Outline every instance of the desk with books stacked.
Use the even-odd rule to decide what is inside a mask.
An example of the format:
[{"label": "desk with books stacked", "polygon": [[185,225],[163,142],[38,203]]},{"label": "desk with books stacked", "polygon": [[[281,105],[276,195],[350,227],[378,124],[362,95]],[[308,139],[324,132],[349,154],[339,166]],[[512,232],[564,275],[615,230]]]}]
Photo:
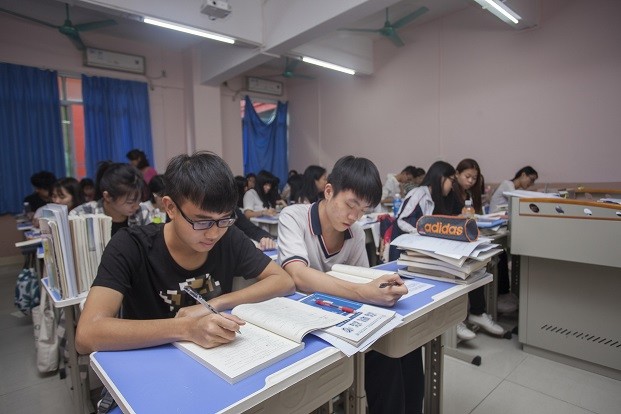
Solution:
[{"label": "desk with books stacked", "polygon": [[[91,365],[125,412],[156,412],[160,411],[191,412],[198,410],[205,412],[239,412],[252,409],[273,413],[308,413],[349,387],[347,400],[349,413],[364,413],[366,409],[366,396],[364,390],[364,350],[363,346],[349,359],[336,345],[332,346],[313,335],[304,337],[305,348],[267,366],[232,384],[173,345],[166,345],[152,348],[112,352],[96,352],[91,355]],[[395,318],[402,322],[383,334],[369,348],[391,357],[400,357],[424,345],[426,358],[425,365],[426,374],[425,413],[441,413],[443,348],[442,334],[465,318],[467,313],[467,293],[492,281],[492,275],[484,273],[462,284],[451,281],[414,278],[406,281],[410,292],[389,310],[395,312]],[[350,274],[344,265],[330,273],[354,282],[365,283],[381,274],[405,269],[393,262],[379,267],[379,273],[356,267]],[[301,295],[296,295],[290,299],[298,299]]]},{"label": "desk with books stacked", "polygon": [[44,206],[39,223],[41,231],[41,239],[46,277],[41,281],[55,308],[64,310],[65,318],[65,332],[67,351],[69,358],[69,377],[71,381],[74,407],[74,413],[79,414],[93,411],[90,401],[90,389],[87,375],[83,378],[80,372],[78,357],[75,347],[75,330],[78,314],[76,308],[86,297],[100,261],[103,250],[110,238],[111,218],[102,214],[87,214],[82,216],[68,217],[67,206],[51,203]]},{"label": "desk with books stacked", "polygon": [[[91,354],[91,366],[114,396],[124,412],[176,412],[235,413],[249,410],[276,413],[308,413],[349,388],[349,413],[364,413],[366,402],[364,391],[364,360],[362,352],[350,359],[341,351],[313,335],[308,335],[303,338],[305,348],[233,384],[227,381],[171,344],[152,348],[111,352],[98,352]],[[467,308],[467,292],[491,281],[490,274],[471,284],[460,285],[443,281],[427,280],[410,287],[420,293],[403,298],[393,309],[403,320],[403,324],[381,338],[372,345],[372,349],[393,357],[399,357],[425,344],[426,348],[426,413],[441,413],[442,333],[465,317]],[[395,262],[378,267],[386,272],[398,270]],[[300,299],[302,295],[296,294],[291,299]]]}]

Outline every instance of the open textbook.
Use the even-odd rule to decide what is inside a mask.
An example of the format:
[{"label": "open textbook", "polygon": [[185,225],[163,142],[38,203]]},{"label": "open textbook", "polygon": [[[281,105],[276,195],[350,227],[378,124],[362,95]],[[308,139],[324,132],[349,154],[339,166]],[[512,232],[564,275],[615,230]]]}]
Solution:
[{"label": "open textbook", "polygon": [[301,299],[300,302],[305,303],[311,306],[323,308],[329,311],[346,316],[346,320],[333,326],[312,332],[312,334],[324,340],[339,349],[348,356],[364,351],[370,347],[375,341],[401,324],[402,316],[389,309],[366,304],[322,293],[314,293]]},{"label": "open textbook", "polygon": [[213,348],[207,349],[188,341],[175,342],[174,345],[230,383],[235,383],[284,358],[295,353],[304,348],[303,337],[310,332],[335,325],[347,320],[347,316],[334,313],[286,298],[275,298],[264,302],[238,305],[231,311],[247,323],[240,328],[241,333],[232,342]]}]

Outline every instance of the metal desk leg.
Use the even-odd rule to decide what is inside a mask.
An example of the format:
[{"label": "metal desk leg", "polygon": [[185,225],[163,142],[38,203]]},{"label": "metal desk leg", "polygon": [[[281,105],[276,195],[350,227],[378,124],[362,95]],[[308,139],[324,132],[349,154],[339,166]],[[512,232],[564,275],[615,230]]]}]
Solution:
[{"label": "metal desk leg", "polygon": [[76,318],[75,305],[64,307],[65,314],[67,349],[69,356],[69,372],[71,384],[74,412],[76,414],[90,413],[95,410],[90,402],[90,391],[87,377],[84,381],[81,378],[78,355],[75,349],[75,324]]},{"label": "metal desk leg", "polygon": [[519,296],[520,286],[520,266],[521,262],[520,257],[522,256],[516,255],[510,255],[511,265],[511,292],[518,296]]},{"label": "metal desk leg", "polygon": [[493,281],[485,285],[486,310],[487,314],[491,316],[493,320],[497,321],[497,309],[498,275],[498,257],[494,256],[488,265],[488,270],[493,276]]},{"label": "metal desk leg", "polygon": [[346,414],[365,414],[367,404],[365,386],[365,353],[357,353],[351,358],[354,358],[354,380],[347,393]]},{"label": "metal desk leg", "polygon": [[426,414],[440,414],[442,411],[442,385],[443,353],[442,336],[438,336],[424,345],[425,379],[425,390],[424,407],[423,412]]},{"label": "metal desk leg", "polygon": [[457,342],[456,326],[453,326],[444,333],[443,336],[444,343],[443,350],[444,354],[471,364],[476,366],[480,366],[482,361],[481,356],[477,355],[472,355],[457,349]]},{"label": "metal desk leg", "polygon": [[69,361],[70,367],[69,371],[71,383],[73,401],[74,413],[79,414],[84,413],[83,395],[78,362],[78,356],[75,350],[75,310],[74,306],[68,306],[64,308],[65,314],[67,348],[69,355]]}]

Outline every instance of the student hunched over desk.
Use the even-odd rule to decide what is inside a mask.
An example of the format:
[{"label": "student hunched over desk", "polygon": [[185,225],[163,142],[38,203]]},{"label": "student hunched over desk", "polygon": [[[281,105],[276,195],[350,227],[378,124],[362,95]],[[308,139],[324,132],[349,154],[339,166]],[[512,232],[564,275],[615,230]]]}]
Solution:
[{"label": "student hunched over desk", "polygon": [[[253,245],[250,239],[234,226],[237,197],[236,185],[228,165],[216,154],[199,151],[193,155],[178,155],[169,162],[165,175],[166,193],[163,199],[170,222],[165,224],[153,224],[122,229],[112,238],[104,251],[98,273],[88,296],[77,328],[76,339],[76,351],[84,354],[101,350],[123,350],[155,346],[181,340],[188,340],[209,348],[234,340],[242,320],[228,314],[212,314],[203,305],[194,305],[195,301],[182,291],[182,284],[191,284],[218,311],[229,309],[241,303],[256,302],[293,293],[294,285],[289,275]],[[255,278],[259,281],[244,289],[232,292],[233,275]],[[123,319],[116,318],[122,305]]]},{"label": "student hunched over desk", "polygon": [[[393,306],[401,296],[407,293],[407,289],[398,275],[391,273],[365,284],[356,284],[338,279],[326,274],[335,263],[368,267],[368,259],[365,247],[365,234],[356,221],[367,211],[372,210],[381,200],[381,181],[376,166],[369,159],[346,156],[337,161],[329,177],[324,192],[324,199],[312,204],[302,204],[286,207],[281,213],[279,219],[279,260],[283,267],[293,278],[299,290],[309,293],[321,292],[362,302],[385,306]],[[418,388],[412,381],[413,373],[420,371],[418,378],[423,378],[422,365],[416,363],[416,355],[408,354],[401,358],[391,358],[371,350],[365,356],[365,388],[371,414],[382,413],[418,413],[422,412],[423,382]],[[394,286],[379,288],[384,282],[394,282]]]}]

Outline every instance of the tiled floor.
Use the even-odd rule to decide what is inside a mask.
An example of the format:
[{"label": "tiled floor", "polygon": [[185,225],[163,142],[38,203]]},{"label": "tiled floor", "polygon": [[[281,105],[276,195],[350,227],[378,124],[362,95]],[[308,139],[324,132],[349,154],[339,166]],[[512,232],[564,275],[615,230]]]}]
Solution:
[{"label": "tiled floor", "polygon": [[[450,357],[445,358],[443,414],[565,414],[604,413],[617,414],[621,412],[621,382],[525,353],[521,350],[515,334],[511,340],[494,338],[481,333],[474,340],[459,345],[460,350],[482,357],[482,364],[478,367]],[[68,381],[59,379],[58,375],[39,375],[36,368],[34,343],[30,318],[14,316],[13,297],[15,278],[21,266],[0,266],[0,414],[63,413],[71,413],[71,398]],[[515,319],[508,318],[500,321],[508,325],[515,323]]]}]

